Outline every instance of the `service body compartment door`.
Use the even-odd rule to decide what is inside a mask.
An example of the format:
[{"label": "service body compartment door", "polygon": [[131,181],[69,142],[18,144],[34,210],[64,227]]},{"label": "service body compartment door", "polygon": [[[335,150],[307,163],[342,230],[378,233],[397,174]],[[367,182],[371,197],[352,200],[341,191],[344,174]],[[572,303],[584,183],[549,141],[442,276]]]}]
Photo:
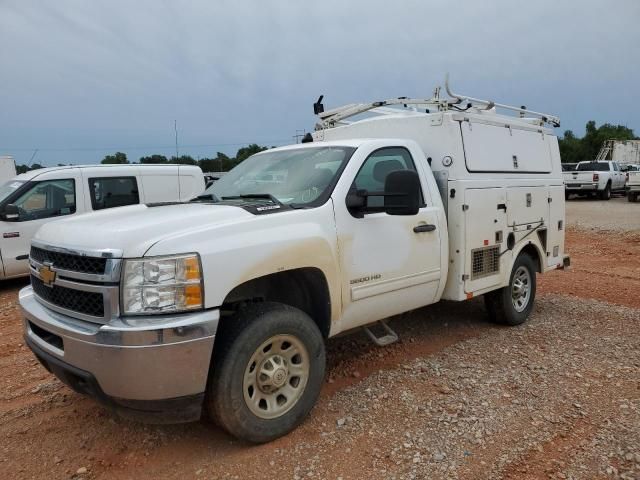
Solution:
[{"label": "service body compartment door", "polygon": [[546,226],[548,215],[548,196],[549,188],[545,186],[540,186],[536,187],[511,187],[507,189],[507,202],[508,206],[507,217],[507,222],[509,226],[531,225],[535,227],[543,220]]},{"label": "service body compartment door", "polygon": [[510,127],[490,125],[466,121],[461,123],[461,129],[464,145],[467,168],[469,172],[534,173],[532,172],[547,173],[551,171],[551,161],[548,146],[543,132],[519,129],[515,127]]},{"label": "service body compartment door", "polygon": [[549,223],[547,237],[547,249],[548,253],[547,260],[547,266],[551,267],[563,263],[565,236],[565,209],[564,186],[553,186],[549,188]]},{"label": "service body compartment door", "polygon": [[506,249],[507,227],[507,220],[506,192],[505,188],[479,188],[465,190],[465,243],[466,247],[465,270],[465,291],[468,293],[483,289],[500,284],[502,280],[501,270],[502,252]]}]

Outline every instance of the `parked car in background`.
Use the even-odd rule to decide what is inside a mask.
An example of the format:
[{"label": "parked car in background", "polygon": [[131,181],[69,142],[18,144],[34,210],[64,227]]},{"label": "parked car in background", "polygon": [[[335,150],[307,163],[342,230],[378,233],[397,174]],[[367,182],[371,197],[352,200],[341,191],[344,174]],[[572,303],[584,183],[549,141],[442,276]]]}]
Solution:
[{"label": "parked car in background", "polygon": [[640,197],[640,167],[634,166],[626,171],[627,179],[625,188],[627,196],[629,202],[633,202],[637,201]]},{"label": "parked car in background", "polygon": [[565,184],[565,198],[569,198],[571,194],[584,195],[595,195],[604,200],[609,200],[613,191],[624,191],[626,176],[621,170],[617,162],[609,161],[585,161],[579,163],[574,171],[563,172],[563,176]]},{"label": "parked car in background", "polygon": [[[187,201],[202,193],[205,187],[204,178],[200,167],[183,165],[89,165],[56,167],[35,170],[17,176],[0,187],[0,279],[4,279],[28,275],[29,271],[28,258],[31,238],[43,224],[64,217],[134,204],[177,201]],[[73,245],[78,239],[68,238],[69,243]]]}]

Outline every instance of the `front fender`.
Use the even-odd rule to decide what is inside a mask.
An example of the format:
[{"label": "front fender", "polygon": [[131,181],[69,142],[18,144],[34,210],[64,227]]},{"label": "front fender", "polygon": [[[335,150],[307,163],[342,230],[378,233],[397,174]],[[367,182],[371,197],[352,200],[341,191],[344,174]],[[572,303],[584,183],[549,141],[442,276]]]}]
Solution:
[{"label": "front fender", "polygon": [[216,226],[197,232],[188,232],[184,235],[172,235],[169,239],[158,242],[147,252],[146,256],[163,255],[187,252],[196,252],[200,254],[203,267],[205,308],[219,307],[234,288],[248,281],[271,274],[299,268],[312,267],[321,270],[327,281],[331,302],[331,319],[338,318],[341,309],[336,232],[332,204],[330,199],[326,204],[316,208],[295,210],[254,216],[243,222]]}]

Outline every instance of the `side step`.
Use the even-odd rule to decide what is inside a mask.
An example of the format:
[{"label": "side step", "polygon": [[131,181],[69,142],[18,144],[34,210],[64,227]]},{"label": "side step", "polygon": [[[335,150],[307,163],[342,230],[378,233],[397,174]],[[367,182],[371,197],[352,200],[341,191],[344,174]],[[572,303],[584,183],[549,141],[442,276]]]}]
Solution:
[{"label": "side step", "polygon": [[380,325],[386,333],[385,335],[378,337],[373,333],[369,326],[362,327],[365,332],[373,343],[381,347],[389,345],[396,342],[399,338],[396,332],[389,327],[385,321],[381,320],[376,323]]}]

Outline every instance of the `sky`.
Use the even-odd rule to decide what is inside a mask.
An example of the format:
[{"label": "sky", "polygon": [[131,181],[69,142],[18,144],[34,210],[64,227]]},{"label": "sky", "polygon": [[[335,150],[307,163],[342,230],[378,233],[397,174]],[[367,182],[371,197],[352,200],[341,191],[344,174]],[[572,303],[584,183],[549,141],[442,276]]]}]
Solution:
[{"label": "sky", "polygon": [[405,96],[429,97],[448,71],[455,92],[559,115],[562,121],[558,135],[569,129],[582,136],[587,120],[627,125],[640,135],[640,28],[640,0],[537,0],[483,1],[325,0],[321,2],[264,0],[259,2],[214,0],[173,1],[149,0],[70,1],[0,0],[0,155],[13,154],[18,164],[34,162],[43,165],[97,163],[106,155],[122,150],[132,162],[148,154],[175,155],[174,120],[177,124],[179,153],[211,158],[219,151],[230,154],[249,142],[270,146],[291,143],[298,130],[314,130],[313,103],[323,93],[326,107]]}]

